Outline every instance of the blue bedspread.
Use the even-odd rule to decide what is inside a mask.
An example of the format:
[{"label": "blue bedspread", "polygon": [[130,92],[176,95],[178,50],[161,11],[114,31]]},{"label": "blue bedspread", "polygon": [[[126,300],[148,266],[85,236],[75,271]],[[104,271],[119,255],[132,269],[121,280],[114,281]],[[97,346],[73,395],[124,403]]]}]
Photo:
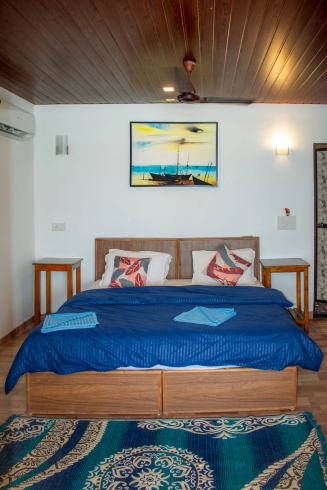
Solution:
[{"label": "blue bedspread", "polygon": [[[292,305],[281,292],[273,289],[244,287],[177,286],[89,290],[77,294],[64,303],[58,311],[62,313],[76,313],[94,310],[100,323],[94,328],[41,333],[41,324],[32,331],[21,346],[7,377],[5,388],[6,393],[11,391],[22,374],[48,371],[64,374],[89,370],[106,371],[122,367],[148,368],[157,365],[180,367],[191,365],[214,366],[235,366],[279,370],[296,365],[315,371],[319,369],[323,354],[315,342],[294,323],[285,308]],[[235,308],[236,316],[217,327],[173,321],[174,317],[198,305],[216,308]]]}]

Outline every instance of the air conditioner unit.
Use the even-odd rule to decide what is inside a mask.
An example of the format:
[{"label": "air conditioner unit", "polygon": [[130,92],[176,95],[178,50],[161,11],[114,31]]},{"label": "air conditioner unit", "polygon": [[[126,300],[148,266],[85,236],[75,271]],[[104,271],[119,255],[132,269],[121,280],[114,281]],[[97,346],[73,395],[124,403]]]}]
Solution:
[{"label": "air conditioner unit", "polygon": [[34,115],[28,112],[23,110],[16,106],[10,103],[0,99],[0,135],[7,136],[16,139],[28,140],[34,136],[35,132],[35,119]]}]

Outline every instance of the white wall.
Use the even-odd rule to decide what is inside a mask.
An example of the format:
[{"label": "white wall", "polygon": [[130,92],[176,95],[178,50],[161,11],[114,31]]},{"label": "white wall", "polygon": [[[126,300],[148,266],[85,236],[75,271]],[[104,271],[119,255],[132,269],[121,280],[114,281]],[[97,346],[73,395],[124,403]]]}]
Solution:
[{"label": "white wall", "polygon": [[[0,134],[0,292],[0,338],[4,337],[9,332],[33,316],[33,283],[34,283],[32,262],[34,258],[34,164],[33,141],[16,141]],[[33,114],[34,106],[0,87],[0,98],[12,103]]]},{"label": "white wall", "polygon": [[[313,218],[313,167],[312,146],[314,142],[327,142],[327,106],[299,105],[255,105],[246,107],[214,105],[176,105],[87,105],[35,106],[37,133],[35,139],[35,226],[36,258],[53,256],[82,257],[82,284],[84,289],[94,281],[94,238],[104,236],[129,237],[183,237],[257,235],[261,238],[261,258],[285,257],[301,257],[310,263],[310,306],[312,310],[314,241]],[[129,188],[129,164],[130,154],[129,121],[218,121],[218,165],[219,179],[218,188],[197,187],[159,188]],[[283,290],[290,299],[295,300],[295,274],[274,274],[272,286]],[[284,207],[289,207],[297,219],[297,229],[293,231],[276,231],[276,216],[284,214]],[[286,132],[290,140],[290,156],[276,156],[273,144],[273,136],[280,131]],[[65,298],[65,275],[57,272],[54,279],[55,303],[57,308]],[[70,156],[55,156],[55,136],[59,134],[69,135]],[[51,222],[67,222],[67,232],[52,232]]]}]

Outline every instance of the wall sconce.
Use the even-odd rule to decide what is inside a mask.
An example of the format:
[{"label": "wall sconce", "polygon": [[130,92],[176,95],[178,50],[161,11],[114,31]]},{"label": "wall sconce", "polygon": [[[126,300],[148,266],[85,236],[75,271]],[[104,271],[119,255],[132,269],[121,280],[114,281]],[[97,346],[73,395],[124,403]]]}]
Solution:
[{"label": "wall sconce", "polygon": [[289,138],[287,134],[283,132],[281,132],[277,134],[276,133],[273,139],[273,145],[276,149],[276,155],[289,155]]},{"label": "wall sconce", "polygon": [[289,147],[287,146],[276,146],[276,155],[289,155]]},{"label": "wall sconce", "polygon": [[66,135],[57,135],[56,138],[56,155],[68,155],[69,153],[68,140],[68,136]]}]

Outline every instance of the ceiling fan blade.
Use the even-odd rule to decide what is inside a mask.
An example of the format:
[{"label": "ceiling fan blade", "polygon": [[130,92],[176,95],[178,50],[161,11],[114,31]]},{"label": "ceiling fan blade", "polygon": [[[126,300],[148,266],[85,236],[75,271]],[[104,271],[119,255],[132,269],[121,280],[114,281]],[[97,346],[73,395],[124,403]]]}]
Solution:
[{"label": "ceiling fan blade", "polygon": [[150,104],[151,103],[165,103],[169,104],[174,103],[178,103],[178,100],[176,99],[170,98],[172,99],[166,100],[168,99],[164,99],[160,100],[161,99],[155,100],[151,100]]},{"label": "ceiling fan blade", "polygon": [[226,104],[245,105],[249,105],[253,103],[255,101],[252,99],[237,99],[229,98],[209,97],[203,97],[198,101],[201,103],[215,103]]}]

